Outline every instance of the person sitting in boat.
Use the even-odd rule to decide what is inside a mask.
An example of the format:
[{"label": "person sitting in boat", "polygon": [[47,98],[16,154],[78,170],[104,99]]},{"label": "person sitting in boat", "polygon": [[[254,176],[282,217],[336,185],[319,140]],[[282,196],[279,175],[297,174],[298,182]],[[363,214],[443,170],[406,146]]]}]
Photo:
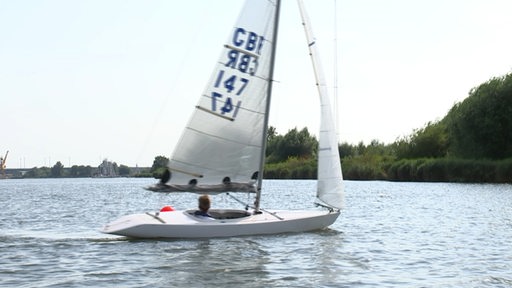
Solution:
[{"label": "person sitting in boat", "polygon": [[210,199],[208,195],[201,195],[198,199],[198,206],[199,210],[195,211],[194,214],[194,215],[199,216],[201,216],[213,218],[208,212],[208,211],[210,208],[210,203],[211,203]]}]

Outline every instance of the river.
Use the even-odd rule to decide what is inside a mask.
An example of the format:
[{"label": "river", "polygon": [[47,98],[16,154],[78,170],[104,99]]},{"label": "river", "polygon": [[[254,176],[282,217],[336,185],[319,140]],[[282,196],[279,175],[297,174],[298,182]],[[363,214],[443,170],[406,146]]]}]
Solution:
[{"label": "river", "polygon": [[[197,195],[169,195],[146,191],[141,188],[154,183],[154,179],[115,178],[111,179],[0,179],[0,287],[369,287],[512,287],[512,185],[432,183],[404,183],[373,181],[345,181],[345,207],[340,217],[329,229],[306,233],[198,240],[136,240],[99,233],[101,226],[125,214],[157,210],[167,204],[179,209],[195,207]],[[315,180],[266,180],[261,207],[269,209],[313,209]],[[227,196],[213,196],[213,207],[242,207]],[[250,200],[242,193],[242,200]]]}]

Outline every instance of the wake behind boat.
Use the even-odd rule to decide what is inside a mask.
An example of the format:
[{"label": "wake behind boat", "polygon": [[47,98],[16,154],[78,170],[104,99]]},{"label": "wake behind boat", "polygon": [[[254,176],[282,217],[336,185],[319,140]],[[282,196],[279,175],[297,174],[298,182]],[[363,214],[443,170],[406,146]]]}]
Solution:
[{"label": "wake behind boat", "polygon": [[136,214],[124,216],[104,226],[102,232],[112,234],[143,238],[188,238],[221,237],[307,231],[325,228],[334,223],[340,214],[343,202],[343,183],[338,146],[331,107],[309,23],[302,2],[298,1],[314,68],[321,106],[321,124],[319,136],[317,196],[321,210],[290,210],[268,211],[260,207],[260,202],[267,135],[280,8],[280,0],[247,0],[227,42],[224,46],[218,63],[168,163],[168,171],[158,184],[146,189],[157,192],[188,192],[206,194],[216,194],[226,192],[255,193],[254,204],[245,204],[246,210],[230,209],[210,209],[210,217],[197,216],[196,209]]}]

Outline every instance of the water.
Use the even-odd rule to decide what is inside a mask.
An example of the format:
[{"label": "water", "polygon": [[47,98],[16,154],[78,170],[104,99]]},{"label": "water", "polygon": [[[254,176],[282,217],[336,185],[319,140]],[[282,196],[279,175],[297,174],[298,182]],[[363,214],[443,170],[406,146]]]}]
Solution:
[{"label": "water", "polygon": [[[327,230],[306,233],[219,239],[158,241],[154,240],[135,240],[98,233],[102,225],[124,214],[156,210],[168,203],[179,209],[194,207],[197,195],[168,196],[140,189],[152,183],[153,179],[70,179],[0,180],[0,278],[0,286],[9,287],[362,287],[512,287],[512,185],[370,182],[346,181],[346,207],[337,222]],[[310,208],[315,181],[265,181],[262,206],[266,208]],[[215,196],[214,207],[240,207],[226,196]]]}]

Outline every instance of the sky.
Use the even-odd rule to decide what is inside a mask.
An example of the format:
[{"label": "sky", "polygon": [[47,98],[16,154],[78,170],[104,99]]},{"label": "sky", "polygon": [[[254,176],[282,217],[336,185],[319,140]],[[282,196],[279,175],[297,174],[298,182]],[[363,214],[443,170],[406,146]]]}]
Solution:
[{"label": "sky", "polygon": [[[97,0],[79,1],[57,0],[0,0],[0,96],[1,118],[0,155],[9,150],[7,168],[26,168],[52,166],[59,160],[65,167],[76,165],[97,166],[105,159],[133,167],[150,167],[156,155],[169,157],[210,75],[243,3],[239,0],[193,0],[181,1],[159,0]],[[512,72],[512,40],[510,36],[512,0],[304,0],[318,44],[331,95],[337,94],[339,141],[354,144],[376,140],[389,144],[432,121],[441,120],[454,104],[465,99],[471,89],[492,78]],[[283,0],[270,124],[283,136],[289,129],[306,127],[316,136],[319,124],[318,103],[315,97],[306,97],[317,92],[296,0]]]}]

